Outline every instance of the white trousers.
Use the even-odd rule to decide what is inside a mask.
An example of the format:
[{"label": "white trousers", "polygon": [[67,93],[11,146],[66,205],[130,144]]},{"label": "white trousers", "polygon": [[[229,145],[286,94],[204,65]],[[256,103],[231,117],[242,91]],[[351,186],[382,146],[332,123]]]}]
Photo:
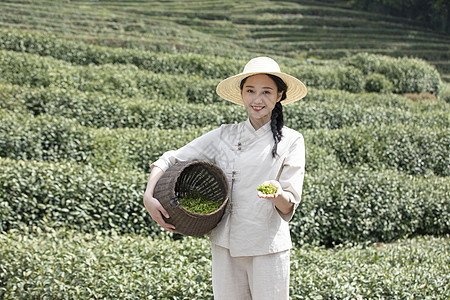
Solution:
[{"label": "white trousers", "polygon": [[232,257],[228,249],[212,244],[211,243],[212,255],[212,279],[214,298],[216,300],[245,300],[249,299],[258,300],[284,300],[289,299],[290,261],[290,251],[288,250],[273,254],[254,256]]}]

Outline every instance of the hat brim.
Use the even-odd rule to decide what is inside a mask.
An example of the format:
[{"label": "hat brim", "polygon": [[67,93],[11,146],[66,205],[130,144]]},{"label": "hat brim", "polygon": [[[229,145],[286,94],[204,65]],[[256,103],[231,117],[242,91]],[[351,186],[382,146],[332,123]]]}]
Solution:
[{"label": "hat brim", "polygon": [[240,105],[244,105],[241,94],[240,84],[242,80],[250,76],[261,74],[269,74],[277,76],[283,80],[287,86],[286,99],[282,100],[281,103],[283,105],[295,102],[305,97],[307,93],[306,87],[301,81],[294,77],[285,73],[279,72],[253,72],[251,73],[242,73],[225,79],[218,84],[216,90],[217,94],[222,98],[226,100]]}]

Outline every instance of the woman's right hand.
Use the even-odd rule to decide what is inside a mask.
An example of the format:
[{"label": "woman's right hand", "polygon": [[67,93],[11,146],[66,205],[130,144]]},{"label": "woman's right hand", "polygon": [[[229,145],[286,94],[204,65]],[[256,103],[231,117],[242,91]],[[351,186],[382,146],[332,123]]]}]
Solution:
[{"label": "woman's right hand", "polygon": [[158,200],[152,196],[146,193],[145,192],[143,201],[146,208],[153,220],[159,224],[162,227],[171,232],[174,232],[175,228],[175,226],[166,222],[163,218],[163,214],[166,219],[170,218],[169,214],[167,212]]}]

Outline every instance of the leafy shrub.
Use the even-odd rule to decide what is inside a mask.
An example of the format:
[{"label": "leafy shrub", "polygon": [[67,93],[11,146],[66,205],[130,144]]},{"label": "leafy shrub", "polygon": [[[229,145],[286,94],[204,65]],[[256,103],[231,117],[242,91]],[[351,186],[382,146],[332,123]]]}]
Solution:
[{"label": "leafy shrub", "polygon": [[[367,115],[375,113],[372,111],[366,113],[366,109],[372,109],[377,108],[389,114],[389,110],[402,111],[404,116],[398,116],[403,118],[407,117],[411,114],[417,114],[419,117],[427,113],[438,114],[443,112],[448,114],[450,107],[446,101],[439,101],[441,97],[440,96],[438,101],[423,101],[419,103],[414,103],[402,95],[394,94],[358,93],[351,93],[340,90],[322,90],[314,88],[310,88],[304,101],[300,101],[286,106],[286,109],[308,103],[317,102],[317,105],[328,105],[336,106],[338,105],[347,106],[351,109],[362,109],[361,114]],[[445,127],[449,123],[447,122],[441,123]],[[410,123],[416,124],[417,120],[416,120]]]},{"label": "leafy shrub", "polygon": [[40,56],[50,56],[54,58],[75,64],[81,65],[120,64],[131,64],[136,66],[143,70],[147,70],[156,73],[173,74],[196,75],[205,78],[224,78],[231,75],[240,72],[245,62],[230,58],[223,58],[215,56],[207,56],[199,54],[186,53],[180,54],[170,54],[151,52],[142,50],[105,47],[83,43],[84,42],[58,38],[50,34],[45,34],[25,32],[21,32],[16,30],[0,30],[0,49],[5,50],[37,54]]},{"label": "leafy shrub", "polygon": [[105,172],[100,171],[88,166],[82,166],[65,163],[53,164],[29,161],[17,161],[0,158],[0,183],[2,187],[0,191],[0,212],[2,216],[0,223],[0,232],[24,226],[42,226],[46,221],[51,223],[55,227],[67,227],[86,232],[93,232],[97,230],[108,230],[113,229],[118,232],[157,234],[160,230],[158,225],[151,220],[142,203],[142,196],[145,189],[147,177],[139,173],[119,171],[111,169]]},{"label": "leafy shrub", "polygon": [[182,147],[190,141],[212,129],[212,127],[206,127],[204,128],[170,130],[151,130],[129,129],[122,129],[112,130],[105,128],[93,131],[93,138],[95,145],[89,158],[88,156],[88,162],[94,166],[106,170],[111,169],[134,170],[138,170],[150,173],[150,163],[158,159],[164,152]]},{"label": "leafy shrub", "polygon": [[43,114],[57,115],[77,119],[80,124],[91,127],[128,128],[149,128],[172,129],[213,125],[218,126],[223,123],[233,123],[247,118],[245,108],[224,103],[211,104],[206,107],[198,104],[164,100],[159,101],[135,98],[119,98],[96,92],[83,92],[73,89],[47,88],[36,88],[26,90],[14,96],[24,102],[26,107],[36,115]]},{"label": "leafy shrub", "polygon": [[406,236],[421,234],[447,234],[450,230],[450,200],[447,196],[450,191],[450,184],[446,178],[432,177],[422,178],[389,171],[373,171],[366,167],[361,167],[354,169],[329,169],[325,172],[321,170],[308,173],[305,179],[303,199],[291,222],[291,232],[293,239],[296,243],[315,243],[329,246],[347,242],[382,241],[387,242],[396,240]]},{"label": "leafy shrub", "polygon": [[393,167],[400,171],[410,174],[418,174],[425,175],[431,173],[440,176],[450,176],[450,166],[449,161],[450,143],[448,137],[448,131],[444,128],[425,128],[395,124],[390,125],[371,126],[352,128],[346,128],[334,131],[319,131],[317,135],[311,137],[311,142],[331,151],[330,153],[335,155],[342,164],[349,168],[358,167],[356,166],[367,164],[376,169],[383,169],[387,167]]},{"label": "leafy shrub", "polygon": [[[152,130],[125,128],[112,129],[106,128],[91,129],[69,119],[51,117],[45,114],[35,117],[25,114],[16,114],[6,111],[0,111],[4,121],[0,125],[0,153],[2,157],[51,161],[57,162],[66,160],[87,163],[102,169],[115,168],[126,170],[142,170],[148,173],[150,162],[155,160],[166,151],[176,149],[186,144],[195,138],[218,126],[197,127],[163,130]],[[307,148],[317,146],[322,149],[315,154],[311,167],[321,165],[321,158],[316,155],[325,152],[344,166],[351,167],[366,163],[375,168],[392,167],[411,174],[424,174],[433,173],[440,176],[448,176],[449,172],[448,153],[449,147],[446,130],[434,127],[425,127],[421,128],[394,124],[380,124],[367,127],[344,128],[334,131],[321,130],[315,131],[306,131],[299,127],[306,123],[305,119],[297,118],[291,125],[306,136]],[[335,125],[326,123],[331,119],[325,119],[323,123],[314,126],[342,127],[351,125],[355,122],[366,123],[384,121],[374,119],[376,112],[372,115],[368,114],[369,120],[360,120],[353,118],[356,114],[340,114],[338,109],[333,113],[336,117]],[[448,116],[444,113],[435,115],[430,113],[427,120],[432,120],[448,125]],[[343,123],[336,122],[344,116],[350,117]],[[314,120],[314,110],[311,111],[310,119]],[[411,116],[407,121],[415,121]]]},{"label": "leafy shrub", "polygon": [[[182,102],[208,103],[221,101],[214,91],[218,80],[210,79],[204,79],[197,76],[159,74],[141,70],[133,65],[113,65],[109,64],[97,66],[76,66],[63,61],[59,61],[49,57],[40,57],[36,55],[11,52],[2,50],[0,54],[0,68],[2,75],[0,82],[31,87],[55,87],[63,89],[69,88],[89,92],[100,92],[104,94],[130,98],[135,97],[150,99],[160,98],[165,99],[171,99]],[[17,68],[22,71],[17,73]]]},{"label": "leafy shrub", "polygon": [[337,170],[343,167],[342,166],[336,156],[325,149],[312,143],[309,143],[309,131],[304,136],[306,147],[306,151],[305,156],[306,164],[305,168],[307,173],[312,172],[326,172],[329,170]]},{"label": "leafy shrub", "polygon": [[380,74],[374,73],[370,74],[366,77],[365,85],[364,89],[369,92],[382,93],[388,93],[392,91],[393,90],[393,86],[391,82],[384,76]]},{"label": "leafy shrub", "polygon": [[0,115],[3,121],[0,125],[0,156],[14,159],[37,160],[56,162],[63,161],[69,161],[92,165],[103,170],[113,169],[150,171],[150,163],[158,158],[166,151],[178,148],[204,133],[212,129],[212,127],[170,130],[121,129],[113,130],[106,128],[93,129],[83,126],[72,120],[60,117],[56,118],[44,114],[37,117],[26,114],[17,114],[0,110]]},{"label": "leafy shrub", "polygon": [[25,104],[19,95],[23,92],[23,89],[19,86],[7,84],[0,84],[0,109],[3,109],[16,112],[21,112],[26,110]]},{"label": "leafy shrub", "polygon": [[450,103],[450,83],[443,83],[442,90],[439,96],[439,98],[448,103]]},{"label": "leafy shrub", "polygon": [[361,71],[351,66],[344,66],[333,63],[328,64],[330,65],[320,66],[306,66],[286,68],[286,72],[287,72],[300,79],[308,88],[312,87],[324,89],[340,89],[355,93],[363,91],[364,85],[364,77]]},{"label": "leafy shrub", "polygon": [[403,94],[403,93],[426,92],[430,92],[436,95],[439,95],[442,83],[438,72],[435,67],[427,63],[423,60],[403,57],[404,58],[394,58],[386,56],[363,53],[359,53],[347,59],[347,64],[356,67],[366,75],[377,73],[384,75],[393,85],[393,92]]},{"label": "leafy shrub", "polygon": [[342,68],[338,68],[338,73],[339,89],[344,90],[355,93],[362,92],[364,89],[364,77],[361,71],[355,68],[349,67],[344,68],[340,67]]},{"label": "leafy shrub", "polygon": [[[26,89],[11,85],[4,85],[0,106],[17,111],[27,109],[36,115],[47,114],[76,119],[82,125],[92,127],[162,129],[173,129],[212,126],[219,126],[226,123],[237,123],[247,118],[247,113],[244,107],[231,104],[225,101],[221,103],[211,103],[206,106],[196,103],[182,103],[178,101],[158,100],[151,100],[136,98],[122,98],[97,92],[81,92],[75,89],[47,88],[32,88]],[[360,94],[348,93],[336,90],[332,91],[322,91],[312,90],[308,99],[285,106],[284,111],[286,125],[299,130],[324,128],[331,129],[338,129],[344,127],[378,124],[409,123],[424,127],[449,126],[448,107],[442,101],[429,102],[416,105],[397,95]]]},{"label": "leafy shrub", "polygon": [[[420,238],[402,239],[395,243],[389,244],[379,244],[372,246],[350,246],[327,249],[311,247],[302,247],[292,253],[291,260],[291,291],[290,295],[292,299],[369,299],[373,298],[386,299],[428,298],[441,299],[447,299],[450,293],[448,289],[442,288],[447,280],[449,251],[448,242],[448,236],[441,238]],[[445,266],[442,270],[440,265]]]},{"label": "leafy shrub", "polygon": [[328,90],[322,89],[312,88],[307,90],[309,91],[304,101],[309,101],[327,103],[342,103],[354,105],[359,105],[363,107],[370,107],[374,106],[388,108],[399,108],[411,110],[412,107],[418,107],[413,105],[402,96],[395,94],[383,94],[383,95],[371,93],[352,93],[345,91],[332,89]]},{"label": "leafy shrub", "polygon": [[386,125],[399,123],[412,124],[416,126],[429,127],[445,127],[450,125],[449,114],[446,112],[435,110],[423,112],[414,107],[408,107],[406,106],[402,108],[378,106],[375,100],[372,105],[362,102],[356,104],[343,97],[341,100],[325,102],[298,102],[288,106],[284,110],[285,124],[290,127],[294,128],[301,132],[307,129],[338,129],[348,127],[363,126]]},{"label": "leafy shrub", "polygon": [[[411,234],[444,234],[450,231],[450,209],[448,195],[450,187],[447,181],[438,177],[418,178],[387,171],[377,172],[364,168],[353,170],[344,169],[332,164],[324,164],[308,173],[305,182],[303,201],[296,213],[291,225],[291,232],[295,243],[315,243],[328,245],[350,241],[360,242],[367,241],[391,241]],[[141,173],[110,169],[106,171],[63,163],[53,164],[0,159],[0,181],[2,188],[0,195],[0,206],[2,217],[0,229],[4,231],[23,226],[42,225],[47,220],[55,227],[68,227],[87,232],[112,229],[122,233],[158,234],[160,230],[155,223],[151,221],[141,202],[147,178]]]},{"label": "leafy shrub", "polygon": [[[0,235],[0,296],[4,299],[31,298],[43,298],[162,299],[212,299],[211,260],[209,241],[204,238],[186,238],[179,242],[164,238],[154,239],[137,235],[118,235],[113,232],[82,233],[71,230],[55,230],[49,227],[42,230],[25,228]],[[450,295],[446,286],[449,270],[449,236],[440,238],[425,237],[401,240],[396,243],[361,246],[348,246],[331,249],[309,246],[294,248],[291,252],[291,270],[290,295],[292,299],[340,298],[420,298],[447,299]]]},{"label": "leafy shrub", "polygon": [[32,236],[19,230],[0,236],[0,298],[5,299],[29,298],[74,299],[118,299],[212,299],[212,291],[210,271],[210,248],[205,239],[186,239],[181,242],[175,242],[167,238],[152,239],[138,235],[120,235],[116,233],[98,231],[94,233],[85,234],[72,230],[55,230],[51,228],[45,228]]},{"label": "leafy shrub", "polygon": [[57,161],[66,160],[78,162],[86,162],[87,158],[91,153],[94,146],[92,136],[87,130],[73,121],[64,118],[45,115],[34,117],[28,113],[14,113],[4,110],[0,110],[0,117],[2,121],[0,124],[0,156],[17,159],[27,159]]}]

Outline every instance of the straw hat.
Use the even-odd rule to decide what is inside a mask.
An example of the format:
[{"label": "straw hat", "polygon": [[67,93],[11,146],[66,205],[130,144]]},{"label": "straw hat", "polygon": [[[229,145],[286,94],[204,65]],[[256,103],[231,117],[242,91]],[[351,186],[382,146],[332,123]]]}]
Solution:
[{"label": "straw hat", "polygon": [[224,99],[240,105],[244,105],[241,95],[240,84],[242,80],[250,76],[263,73],[264,74],[271,74],[279,77],[284,81],[287,86],[286,99],[282,100],[281,104],[285,104],[292,103],[303,98],[307,94],[307,90],[304,84],[296,78],[290,75],[281,72],[278,63],[269,57],[257,57],[252,59],[246,64],[242,73],[228,78],[219,83],[216,89],[217,94]]}]

